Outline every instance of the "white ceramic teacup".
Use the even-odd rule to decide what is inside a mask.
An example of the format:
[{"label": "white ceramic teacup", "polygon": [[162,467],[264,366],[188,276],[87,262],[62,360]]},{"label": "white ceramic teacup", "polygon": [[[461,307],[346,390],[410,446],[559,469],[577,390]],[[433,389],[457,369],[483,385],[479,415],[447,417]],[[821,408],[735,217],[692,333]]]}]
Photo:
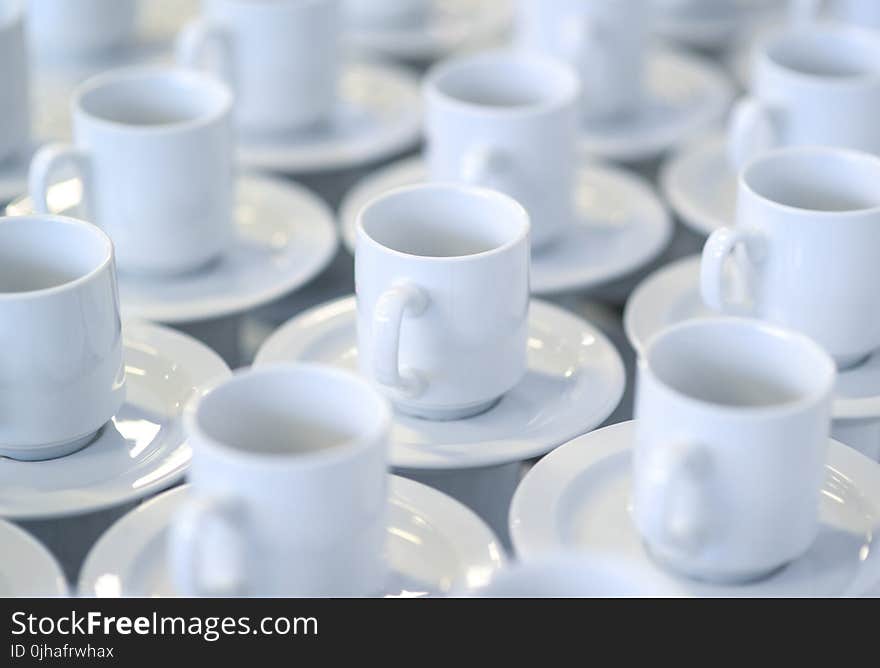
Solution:
[{"label": "white ceramic teacup", "polygon": [[369,202],[358,217],[355,268],[357,298],[359,359],[363,374],[372,379],[402,412],[430,419],[459,419],[485,411],[521,380],[526,368],[529,285],[529,225],[527,212],[511,198],[494,191],[453,184],[424,184],[396,189]]},{"label": "white ceramic teacup", "polygon": [[[740,176],[735,226],[716,229],[704,246],[701,270],[701,293],[707,307],[733,315],[749,315],[805,333],[824,347],[843,369],[857,363],[880,346],[880,157],[842,149],[804,147],[773,150],[749,164]],[[734,253],[740,275],[748,293],[744,302],[735,302],[725,293],[724,262]]]},{"label": "white ceramic teacup", "polygon": [[684,322],[658,334],[648,345],[639,364],[636,397],[636,442],[633,462],[634,516],[637,528],[654,558],[675,571],[700,579],[735,582],[762,578],[806,552],[818,533],[819,502],[829,436],[831,401],[836,372],[832,360],[816,343],[800,334],[746,318],[718,318]]},{"label": "white ceramic teacup", "polygon": [[74,145],[54,144],[41,148],[31,162],[30,193],[36,211],[48,211],[47,188],[58,166],[73,164],[84,182],[85,216],[105,230],[115,243],[120,271],[149,274],[176,274],[199,268],[224,252],[233,239],[234,153],[231,120],[232,96],[227,87],[208,76],[177,68],[133,68],[113,71],[91,78],[75,90],[72,102]]},{"label": "white ceramic teacup", "polygon": [[583,88],[582,115],[590,119],[602,119],[634,113],[640,106],[643,98],[644,74],[650,10],[647,0],[518,0],[517,39],[522,46],[562,59],[572,65],[580,76]]},{"label": "white ceramic teacup", "polygon": [[414,27],[424,23],[429,16],[432,4],[431,0],[344,0],[343,7],[346,19],[353,25],[380,29],[394,29]]},{"label": "white ceramic teacup", "polygon": [[218,58],[217,68],[236,93],[236,121],[243,130],[253,132],[277,132],[302,129],[327,121],[335,105],[338,63],[339,0],[275,0],[271,2],[256,2],[252,0],[206,0],[203,5],[203,15],[184,29],[178,40],[178,62],[189,67],[203,67],[212,49]]},{"label": "white ceramic teacup", "polygon": [[120,47],[132,41],[136,26],[138,10],[138,0],[28,0],[28,30],[33,43],[41,52],[63,54],[82,54],[87,55]]},{"label": "white ceramic teacup", "polygon": [[386,401],[365,381],[349,373],[315,365],[281,364],[239,373],[215,387],[186,409],[185,422],[194,454],[189,476],[194,496],[173,520],[169,550],[175,587],[185,595],[313,596],[356,596],[380,593],[387,570],[385,556],[387,489],[387,447],[391,413]]},{"label": "white ceramic teacup", "polygon": [[63,456],[86,446],[119,409],[125,398],[125,374],[119,305],[112,243],[106,234],[91,224],[59,216],[42,215],[0,218],[0,455],[23,460],[39,460]]},{"label": "white ceramic teacup", "polygon": [[729,123],[728,151],[732,165],[739,168],[764,151],[784,146],[805,145],[822,145],[849,148],[880,154],[880,59],[880,34],[851,26],[829,25],[804,28],[781,34],[762,46],[757,55],[751,92],[737,103]]},{"label": "white ceramic teacup", "polygon": [[29,119],[27,51],[25,41],[22,0],[0,0],[0,91],[0,163],[22,153],[28,145],[30,123]]},{"label": "white ceramic teacup", "polygon": [[553,241],[573,220],[577,114],[579,86],[576,74],[563,64],[539,56],[503,51],[495,51],[443,62],[430,72],[425,82],[427,160],[429,175],[434,181],[456,181],[496,189],[518,200],[529,212],[533,248],[539,248]]}]

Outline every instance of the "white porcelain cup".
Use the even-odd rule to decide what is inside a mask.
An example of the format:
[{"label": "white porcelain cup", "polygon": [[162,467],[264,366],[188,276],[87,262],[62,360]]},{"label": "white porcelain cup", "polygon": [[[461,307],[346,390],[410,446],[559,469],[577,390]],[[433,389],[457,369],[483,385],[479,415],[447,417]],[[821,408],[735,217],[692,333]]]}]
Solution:
[{"label": "white porcelain cup", "polygon": [[582,117],[600,120],[633,113],[639,109],[643,98],[644,78],[650,9],[646,0],[518,0],[517,25],[517,40],[521,46],[559,58],[571,64],[579,74],[583,86]]},{"label": "white porcelain cup", "polygon": [[86,446],[103,426],[117,413],[125,398],[125,370],[113,247],[107,235],[91,224],[59,216],[39,215],[0,218],[0,455],[21,460],[41,460],[63,456]]},{"label": "white porcelain cup", "polygon": [[205,67],[211,52],[215,54],[216,70],[230,84],[236,95],[236,121],[243,130],[251,132],[279,132],[306,128],[328,120],[335,104],[339,53],[338,40],[340,7],[338,0],[275,0],[271,2],[247,0],[204,0],[202,17],[185,28],[178,39],[178,62],[189,67]]},{"label": "white porcelain cup", "polygon": [[0,0],[0,91],[0,163],[21,154],[28,147],[29,139],[28,69],[23,17],[22,0]]},{"label": "white porcelain cup", "polygon": [[185,423],[194,454],[189,476],[193,496],[172,521],[169,554],[175,586],[184,595],[223,596],[355,596],[380,594],[386,574],[387,445],[391,414],[386,402],[369,384],[353,374],[320,366],[282,364],[239,373],[218,385],[186,409]]},{"label": "white porcelain cup", "polygon": [[64,54],[91,54],[125,46],[133,41],[137,22],[138,0],[28,0],[28,27],[31,41],[41,52]]},{"label": "white porcelain cup", "polygon": [[425,82],[427,161],[430,178],[435,181],[456,181],[499,190],[520,202],[530,214],[532,246],[537,249],[555,240],[574,219],[574,189],[576,150],[578,83],[576,75],[566,65],[537,56],[504,51],[496,51],[444,62],[430,71]]},{"label": "white porcelain cup", "polygon": [[358,347],[361,370],[405,413],[430,419],[460,419],[487,410],[520,381],[526,369],[529,268],[528,214],[514,200],[498,192],[453,184],[425,184],[393,190],[369,202],[358,217],[355,267],[358,319]]},{"label": "white porcelain cup", "polygon": [[[807,334],[823,346],[842,368],[855,365],[880,345],[880,157],[834,148],[803,147],[775,150],[749,164],[740,176],[735,227],[718,228],[704,245],[701,269],[701,294],[706,305],[714,310],[734,315],[749,315]],[[725,292],[723,277],[725,259],[733,254],[747,295],[743,301],[733,301]]]},{"label": "white porcelain cup", "polygon": [[728,151],[732,165],[740,169],[751,159],[772,148],[797,145],[822,145],[849,148],[880,154],[880,66],[880,34],[851,26],[830,25],[805,28],[784,33],[762,46],[757,55],[751,92],[737,103],[731,116],[729,127]]},{"label": "white porcelain cup", "polygon": [[738,582],[764,577],[803,554],[817,536],[819,504],[830,426],[830,413],[835,371],[831,358],[814,342],[801,334],[742,317],[686,321],[654,336],[639,363],[636,397],[636,439],[633,463],[634,521],[649,551],[659,562],[685,575],[704,580]]},{"label": "white porcelain cup", "polygon": [[30,194],[36,211],[48,212],[47,189],[58,167],[72,164],[85,183],[85,216],[105,230],[115,243],[120,271],[147,274],[177,274],[199,268],[224,253],[233,238],[234,151],[231,119],[232,95],[224,85],[203,74],[175,68],[135,68],[112,71],[92,78],[74,90],[72,104],[74,144],[51,144],[37,151],[30,169]]},{"label": "white porcelain cup", "polygon": [[432,4],[431,0],[344,0],[343,7],[346,20],[354,26],[379,29],[395,29],[415,27],[424,24],[430,15]]}]

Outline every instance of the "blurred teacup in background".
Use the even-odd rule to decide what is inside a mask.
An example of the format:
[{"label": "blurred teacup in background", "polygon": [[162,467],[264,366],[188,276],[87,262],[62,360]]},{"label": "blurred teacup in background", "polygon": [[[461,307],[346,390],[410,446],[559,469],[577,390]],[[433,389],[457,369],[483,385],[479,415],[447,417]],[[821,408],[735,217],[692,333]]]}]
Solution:
[{"label": "blurred teacup in background", "polygon": [[34,47],[42,54],[70,56],[88,56],[125,46],[132,40],[137,22],[138,0],[28,0],[28,17],[27,21],[30,39]]},{"label": "blurred teacup in background", "polygon": [[28,148],[30,136],[28,69],[24,27],[23,0],[0,0],[0,88],[4,92],[0,97],[0,163],[20,155]]},{"label": "blurred teacup in background", "polygon": [[84,216],[107,232],[115,244],[120,271],[142,274],[177,274],[198,268],[219,256],[233,239],[234,164],[233,160],[232,95],[225,85],[204,74],[173,68],[128,68],[101,74],[83,83],[74,92],[72,103],[74,144],[51,144],[39,150],[31,163],[29,191],[35,211],[48,212],[47,192],[53,176],[66,165],[73,165],[84,184]]}]

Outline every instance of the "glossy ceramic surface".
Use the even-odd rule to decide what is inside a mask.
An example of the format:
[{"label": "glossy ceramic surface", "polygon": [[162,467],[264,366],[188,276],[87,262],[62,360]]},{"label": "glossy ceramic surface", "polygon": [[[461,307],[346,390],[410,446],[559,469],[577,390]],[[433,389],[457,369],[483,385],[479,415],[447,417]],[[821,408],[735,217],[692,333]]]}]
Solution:
[{"label": "glossy ceramic surface", "polygon": [[66,580],[56,560],[46,548],[28,533],[11,523],[0,519],[0,542],[3,546],[3,558],[0,562],[0,597],[6,598],[15,597],[63,597],[68,595]]},{"label": "glossy ceramic surface", "polygon": [[0,459],[0,516],[18,520],[54,518],[90,512],[146,497],[179,481],[190,463],[191,451],[182,429],[181,414],[184,405],[202,385],[229,374],[228,368],[216,354],[198,342],[182,334],[151,324],[128,322],[122,328],[127,381],[126,402],[88,447],[62,458],[35,463]]},{"label": "glossy ceramic surface", "polygon": [[819,536],[805,555],[767,578],[745,585],[715,585],[678,577],[662,569],[648,555],[631,519],[631,462],[635,423],[626,422],[589,433],[556,450],[533,468],[517,490],[511,510],[511,534],[519,558],[529,561],[563,548],[630,564],[631,577],[648,577],[659,586],[668,587],[677,594],[689,596],[735,597],[814,596],[821,597],[858,596],[872,593],[880,581],[880,555],[874,543],[880,521],[880,466],[847,447],[831,440],[821,496]]},{"label": "glossy ceramic surface", "polygon": [[[393,476],[390,480],[386,551],[389,575],[382,592],[387,597],[422,597],[482,586],[504,564],[503,550],[490,530],[471,512],[448,497],[416,482]],[[177,594],[172,585],[166,556],[168,529],[171,518],[185,502],[190,493],[190,486],[184,486],[167,492],[140,506],[112,526],[92,549],[82,569],[78,589],[81,596],[116,597],[125,595],[156,596],[172,596]]]},{"label": "glossy ceramic surface", "polygon": [[[578,167],[572,196],[575,204],[576,221],[564,235],[555,242],[532,255],[531,288],[533,294],[552,294],[593,288],[635,271],[659,255],[669,242],[672,234],[672,222],[663,205],[648,183],[636,176],[617,168],[584,161]],[[427,171],[422,160],[417,158],[403,160],[375,172],[356,185],[346,196],[340,207],[340,224],[343,241],[351,252],[354,248],[355,219],[362,206],[375,196],[392,188],[427,181]]]},{"label": "glossy ceramic surface", "polygon": [[[466,420],[431,421],[395,414],[392,429],[391,465],[405,469],[464,469],[520,461],[544,454],[563,442],[600,424],[619,403],[624,387],[624,368],[619,355],[610,342],[593,326],[562,309],[534,299],[530,305],[529,325],[528,368],[524,379],[490,410]],[[350,297],[319,306],[296,317],[281,327],[264,344],[256,358],[255,365],[283,362],[317,362],[355,371],[358,367],[355,298]]]},{"label": "glossy ceramic surface", "polygon": [[[234,218],[237,232],[232,247],[224,257],[200,271],[164,279],[149,279],[123,275],[119,284],[124,316],[170,323],[199,321],[231,315],[271,301],[307,283],[327,265],[337,248],[337,235],[332,213],[322,200],[305,188],[289,181],[254,175],[244,175],[238,178]],[[81,182],[73,179],[58,184],[49,190],[49,204],[54,211],[77,215],[81,194]],[[21,215],[31,210],[30,198],[19,198],[7,208],[8,215]]]},{"label": "glossy ceramic surface", "polygon": [[343,64],[339,79],[337,100],[329,118],[319,127],[284,133],[250,133],[239,136],[238,163],[247,168],[291,174],[320,172],[353,167],[399,154],[417,144],[422,125],[422,109],[418,80],[405,69],[388,64],[360,62]]}]

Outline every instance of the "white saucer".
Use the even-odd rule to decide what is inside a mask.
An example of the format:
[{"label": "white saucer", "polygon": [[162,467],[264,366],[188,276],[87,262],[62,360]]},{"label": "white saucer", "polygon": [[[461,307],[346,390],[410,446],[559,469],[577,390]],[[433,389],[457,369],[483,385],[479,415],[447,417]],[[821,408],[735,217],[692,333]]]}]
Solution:
[{"label": "white saucer", "polygon": [[836,441],[831,440],[820,509],[822,524],[818,538],[806,554],[765,580],[743,585],[718,585],[687,580],[661,570],[647,554],[630,516],[631,456],[635,422],[626,422],[592,432],[562,446],[539,462],[525,477],[515,495],[510,514],[511,535],[519,558],[531,560],[552,551],[566,548],[629,563],[634,579],[649,577],[685,596],[855,596],[867,594],[880,582],[880,553],[873,541],[880,530],[880,466]]},{"label": "white saucer", "polygon": [[665,47],[656,47],[648,54],[645,87],[645,100],[642,108],[631,116],[585,122],[581,124],[579,145],[584,154],[597,158],[627,162],[637,162],[650,160],[708,130],[721,121],[728,109],[734,94],[732,85],[723,71],[711,63],[697,56]]},{"label": "white saucer", "polygon": [[175,483],[182,477],[190,462],[191,451],[183,432],[180,416],[186,402],[203,386],[230,374],[228,367],[213,351],[188,336],[153,324],[128,322],[123,325],[124,350],[126,370],[126,402],[93,443],[68,456],[46,461],[26,462],[0,458],[0,516],[18,520],[48,519],[91,512],[144,498]]},{"label": "white saucer", "polygon": [[346,64],[339,83],[339,101],[332,119],[320,127],[289,134],[239,134],[239,163],[246,168],[291,174],[311,173],[355,167],[402,153],[416,145],[420,137],[422,124],[422,105],[418,81],[408,70],[388,64],[359,62]]},{"label": "white saucer", "polygon": [[421,24],[387,28],[375,27],[347,26],[345,36],[347,44],[356,51],[380,55],[397,60],[416,62],[434,61],[461,49],[481,46],[502,35],[512,20],[512,0],[432,0],[427,21]]},{"label": "white saucer", "polygon": [[[652,336],[667,327],[685,320],[717,316],[718,314],[704,306],[699,292],[700,256],[691,256],[666,266],[648,277],[634,291],[627,303],[624,314],[624,327],[630,343],[637,352],[641,352]],[[875,419],[880,418],[880,350],[864,362],[856,367],[838,373],[833,410],[834,420]]]},{"label": "white saucer", "polygon": [[[119,273],[119,285],[122,309],[125,317],[169,323],[192,322],[232,315],[272,301],[304,285],[324,269],[337,251],[337,232],[332,212],[318,196],[294,182],[266,176],[243,175],[239,178],[236,212],[238,242],[228,253],[205,268],[184,275],[165,278],[146,278]],[[81,196],[81,181],[74,179],[55,184],[49,191],[50,208],[55,212],[76,215]],[[22,215],[32,211],[29,198],[19,198],[7,208],[8,215]]]},{"label": "white saucer", "polygon": [[[468,589],[484,585],[504,563],[503,550],[489,528],[472,512],[451,498],[424,485],[392,475],[390,487],[387,549],[391,572],[384,592],[386,597],[414,597],[440,594],[463,587]],[[114,524],[97,542],[88,555],[81,570],[78,587],[80,595],[102,597],[141,596],[175,596],[166,559],[167,529],[173,515],[186,499],[190,488],[186,485],[168,491],[133,510]]]},{"label": "white saucer", "polygon": [[57,561],[45,547],[27,532],[7,521],[0,520],[0,546],[2,546],[2,558],[0,558],[0,598],[27,597],[64,597],[68,595],[66,580]]},{"label": "white saucer", "polygon": [[[640,177],[622,169],[585,161],[578,172],[574,198],[580,219],[564,235],[549,246],[533,253],[531,273],[531,293],[540,295],[591,289],[636,271],[659,255],[671,239],[673,227],[670,217],[651,186]],[[426,168],[421,158],[411,158],[396,162],[367,176],[346,195],[340,207],[340,222],[343,241],[349,251],[354,252],[356,218],[363,205],[378,194],[399,186],[422,182],[427,179]]]},{"label": "white saucer", "polygon": [[669,159],[663,166],[659,179],[660,187],[666,199],[679,219],[697,234],[707,236],[719,227],[735,224],[737,189],[737,175],[730,165],[726,153],[726,137],[718,132],[713,134],[688,145]]},{"label": "white saucer", "polygon": [[[545,302],[531,300],[529,327],[528,370],[523,380],[492,409],[470,419],[451,421],[432,421],[396,414],[392,431],[391,465],[402,469],[467,469],[521,461],[542,455],[574,436],[594,428],[608,417],[621,400],[626,374],[619,354],[605,336],[590,324],[568,312]],[[290,320],[266,340],[256,357],[255,366],[279,362],[317,362],[356,371],[358,363],[356,341],[356,302],[353,296],[311,309]]]}]

